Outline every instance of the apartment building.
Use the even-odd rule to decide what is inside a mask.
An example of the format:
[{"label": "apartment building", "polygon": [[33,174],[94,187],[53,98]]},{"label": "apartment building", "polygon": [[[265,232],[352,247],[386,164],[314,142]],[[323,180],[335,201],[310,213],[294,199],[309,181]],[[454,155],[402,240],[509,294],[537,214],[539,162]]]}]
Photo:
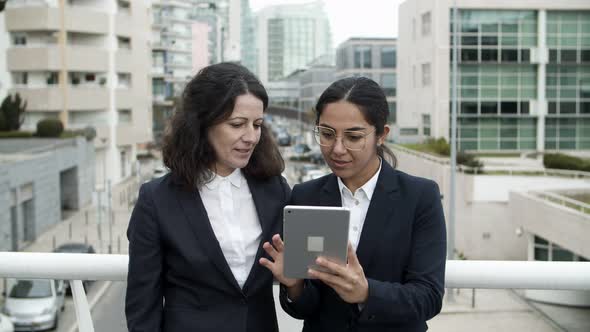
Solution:
[{"label": "apartment building", "polygon": [[[508,152],[537,151],[577,151],[590,149],[590,2],[583,0],[565,0],[561,1],[541,0],[493,1],[455,0],[459,15],[454,20],[452,16],[453,0],[407,0],[399,8],[399,46],[398,59],[399,75],[398,119],[402,132],[420,137],[450,137],[450,124],[452,81],[452,42],[455,37],[458,45],[457,101],[458,105],[458,146],[459,150]],[[453,25],[457,24],[457,35],[453,35]]]},{"label": "apartment building", "polygon": [[316,1],[311,3],[268,6],[256,13],[257,28],[256,33],[257,63],[257,74],[263,83],[280,80],[288,76],[296,70],[305,68],[309,62],[325,54],[332,54],[331,37],[329,22],[321,1]]},{"label": "apartment building", "polygon": [[[389,123],[393,125],[397,123],[397,109],[396,105],[397,85],[397,42],[395,38],[351,38],[338,45],[336,52],[336,66],[335,79],[338,79],[351,76],[362,76],[370,78],[380,84],[386,95],[390,110]],[[391,137],[397,137],[397,129],[393,126]]]},{"label": "apartment building", "polygon": [[92,126],[98,131],[94,144],[96,151],[96,185],[101,188],[109,179],[114,185],[129,177],[135,164],[137,144],[152,141],[151,86],[149,78],[150,56],[148,41],[149,21],[147,6],[142,2],[118,0],[10,0],[4,13],[5,29],[9,35],[9,42],[2,51],[6,54],[6,64],[10,77],[10,93],[18,93],[26,99],[28,106],[23,129],[34,129],[38,121],[44,118],[59,118],[66,128],[74,129]]}]

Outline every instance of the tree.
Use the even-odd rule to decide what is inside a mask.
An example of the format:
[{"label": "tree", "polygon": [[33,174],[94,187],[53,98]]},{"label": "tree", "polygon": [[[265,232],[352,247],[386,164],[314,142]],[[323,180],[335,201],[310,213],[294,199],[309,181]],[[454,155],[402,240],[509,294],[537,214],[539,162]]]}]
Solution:
[{"label": "tree", "polygon": [[21,99],[20,95],[17,93],[13,96],[9,95],[5,98],[0,106],[0,113],[2,113],[4,122],[4,128],[0,128],[1,129],[11,131],[18,131],[24,120],[24,114],[26,110],[27,102]]}]

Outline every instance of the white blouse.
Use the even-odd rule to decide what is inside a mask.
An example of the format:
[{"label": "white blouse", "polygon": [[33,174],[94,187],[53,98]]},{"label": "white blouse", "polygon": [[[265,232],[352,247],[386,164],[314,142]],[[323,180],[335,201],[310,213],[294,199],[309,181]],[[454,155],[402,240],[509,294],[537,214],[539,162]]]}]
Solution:
[{"label": "white blouse", "polygon": [[252,196],[246,180],[239,168],[226,177],[215,175],[214,179],[200,188],[199,192],[215,235],[219,243],[228,264],[239,286],[243,287],[253,265],[261,239],[262,231]]}]

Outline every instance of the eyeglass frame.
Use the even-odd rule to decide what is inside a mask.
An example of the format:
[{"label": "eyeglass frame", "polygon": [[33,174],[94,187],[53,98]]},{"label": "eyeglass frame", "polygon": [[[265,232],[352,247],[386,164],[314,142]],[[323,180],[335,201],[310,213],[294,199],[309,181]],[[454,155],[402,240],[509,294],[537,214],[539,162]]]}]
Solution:
[{"label": "eyeglass frame", "polygon": [[[348,148],[342,139],[342,144],[347,150],[354,151],[358,151],[363,150],[366,146],[366,140],[367,136],[375,132],[376,132],[377,128],[375,128],[369,132],[366,133],[361,131],[351,130],[344,130],[342,135],[336,135],[336,131],[332,128],[323,126],[316,125],[313,130],[316,143],[321,146],[328,147],[332,147],[335,145],[336,141],[339,137],[343,137],[345,133],[357,133],[361,135],[364,140],[363,147],[356,149]],[[335,141],[330,145],[324,145],[319,142],[319,129],[326,129],[332,131],[334,134]]]}]

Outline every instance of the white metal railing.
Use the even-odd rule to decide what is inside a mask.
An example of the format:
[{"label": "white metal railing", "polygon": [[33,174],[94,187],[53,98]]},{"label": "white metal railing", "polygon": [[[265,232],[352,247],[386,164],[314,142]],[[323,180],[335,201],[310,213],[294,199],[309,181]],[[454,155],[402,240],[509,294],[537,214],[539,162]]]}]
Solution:
[{"label": "white metal railing", "polygon": [[[125,281],[127,275],[128,255],[82,254],[47,253],[9,252],[0,252],[0,277],[17,278],[29,278],[71,280],[72,291],[79,331],[84,332],[93,332],[94,328],[87,299],[81,280],[102,280]],[[449,260],[446,266],[446,287],[451,288],[525,289],[580,290],[590,290],[590,262],[551,262],[529,261],[479,261]]]},{"label": "white metal railing", "polygon": [[550,192],[532,191],[530,193],[538,197],[551,202],[570,208],[580,211],[580,212],[590,214],[590,204],[588,204],[559,194]]}]

